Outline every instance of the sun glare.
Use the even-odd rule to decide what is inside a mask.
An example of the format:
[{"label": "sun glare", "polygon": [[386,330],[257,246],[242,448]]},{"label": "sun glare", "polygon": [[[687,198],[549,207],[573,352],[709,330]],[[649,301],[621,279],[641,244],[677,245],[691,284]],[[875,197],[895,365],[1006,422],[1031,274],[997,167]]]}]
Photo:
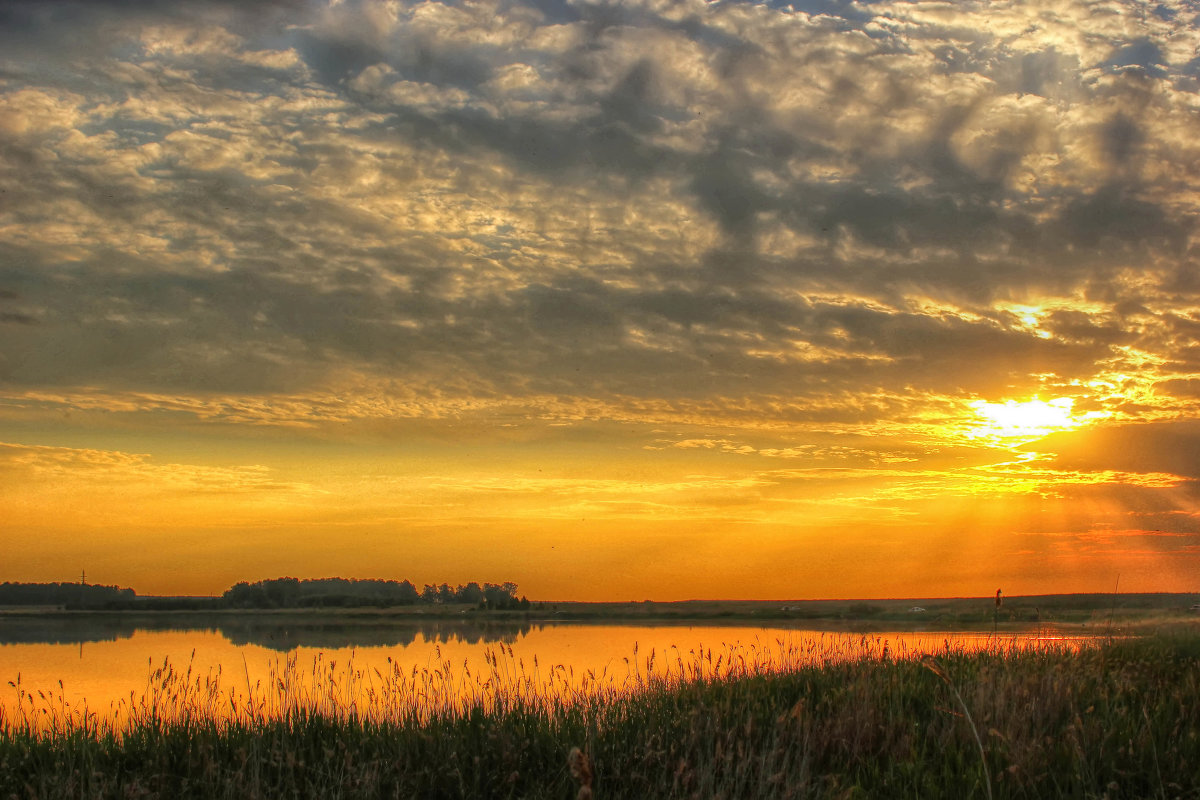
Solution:
[{"label": "sun glare", "polygon": [[979,418],[979,423],[971,432],[974,437],[1005,440],[1038,438],[1057,431],[1068,430],[1078,427],[1084,421],[1072,414],[1073,399],[1060,397],[1046,402],[1036,398],[1026,401],[1009,400],[1001,403],[991,403],[984,401],[976,401],[970,404]]}]

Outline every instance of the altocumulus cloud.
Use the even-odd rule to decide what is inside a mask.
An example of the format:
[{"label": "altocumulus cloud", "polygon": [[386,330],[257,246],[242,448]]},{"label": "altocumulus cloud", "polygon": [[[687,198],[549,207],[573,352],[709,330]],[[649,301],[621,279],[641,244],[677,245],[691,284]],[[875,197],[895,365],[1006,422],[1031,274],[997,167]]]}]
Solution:
[{"label": "altocumulus cloud", "polygon": [[523,415],[748,420],[854,427],[921,417],[968,398],[1055,393],[1129,421],[1193,414],[1196,354],[1194,238],[1200,146],[1194,134],[1198,82],[1195,11],[1185,3],[960,3],[542,2],[344,3],[5,3],[0,31],[0,311],[5,341],[0,373],[11,416],[55,402],[155,406],[238,423],[478,413],[502,407]]},{"label": "altocumulus cloud", "polygon": [[[35,485],[43,484],[55,488],[66,479],[71,480],[74,490],[117,487],[127,492],[149,484],[156,487],[156,491],[173,493],[177,496],[192,494],[292,493],[307,494],[319,491],[306,484],[276,480],[268,467],[253,465],[230,468],[179,464],[157,464],[147,455],[120,452],[44,446],[31,446],[0,442],[0,472],[17,484]],[[13,491],[8,500],[16,502],[19,493]]]}]

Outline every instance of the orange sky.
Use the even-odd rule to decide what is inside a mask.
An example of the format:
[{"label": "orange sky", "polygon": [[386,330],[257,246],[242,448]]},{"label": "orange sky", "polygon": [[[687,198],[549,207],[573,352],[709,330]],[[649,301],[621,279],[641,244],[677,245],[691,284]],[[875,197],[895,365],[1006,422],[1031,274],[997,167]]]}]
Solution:
[{"label": "orange sky", "polygon": [[397,578],[422,583],[514,580],[529,598],[593,600],[977,595],[1120,590],[1199,592],[1200,286],[1196,280],[1198,31],[1184,4],[872,3],[379,3],[147,4],[13,4],[0,15],[0,467],[0,581],[89,580],[155,594],[218,594],[234,582],[290,575]]}]

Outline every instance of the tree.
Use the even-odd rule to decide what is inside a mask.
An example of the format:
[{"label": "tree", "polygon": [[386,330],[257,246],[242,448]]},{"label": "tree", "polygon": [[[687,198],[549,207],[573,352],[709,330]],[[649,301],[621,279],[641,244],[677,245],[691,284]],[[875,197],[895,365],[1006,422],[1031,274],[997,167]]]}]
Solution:
[{"label": "tree", "polygon": [[462,603],[477,604],[484,600],[484,592],[477,582],[471,582],[466,585],[458,587],[455,593],[457,601]]}]

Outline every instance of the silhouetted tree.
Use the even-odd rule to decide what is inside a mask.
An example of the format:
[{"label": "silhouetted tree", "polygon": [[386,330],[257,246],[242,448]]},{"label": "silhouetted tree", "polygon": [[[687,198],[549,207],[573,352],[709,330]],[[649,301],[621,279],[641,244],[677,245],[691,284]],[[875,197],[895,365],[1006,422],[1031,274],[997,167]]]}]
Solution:
[{"label": "silhouetted tree", "polygon": [[373,605],[382,607],[415,604],[421,598],[412,582],[406,581],[367,579],[363,580],[338,578],[310,579],[301,580],[288,577],[250,583],[240,582],[225,592],[223,597],[227,604],[238,607],[307,607]]},{"label": "silhouetted tree", "polygon": [[0,585],[0,605],[63,605],[73,607],[84,605],[91,607],[106,607],[112,604],[134,601],[136,594],[133,589],[110,586],[75,583],[20,583],[6,582]]},{"label": "silhouetted tree", "polygon": [[467,603],[476,605],[484,600],[484,593],[478,583],[471,582],[466,585],[458,587],[455,593],[455,600],[461,603]]}]

